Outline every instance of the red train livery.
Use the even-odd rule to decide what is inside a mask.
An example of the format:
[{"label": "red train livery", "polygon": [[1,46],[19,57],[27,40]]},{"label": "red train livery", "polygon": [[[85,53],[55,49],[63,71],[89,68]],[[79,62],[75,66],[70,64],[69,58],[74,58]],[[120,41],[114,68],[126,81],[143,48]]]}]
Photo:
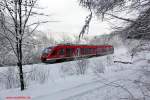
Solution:
[{"label": "red train livery", "polygon": [[60,44],[60,45],[49,47],[44,49],[42,53],[41,60],[43,62],[52,62],[63,61],[72,60],[76,58],[78,59],[79,58],[91,57],[96,56],[100,56],[109,54],[113,54],[114,53],[114,49],[113,46],[109,45],[82,45],[66,44]]}]

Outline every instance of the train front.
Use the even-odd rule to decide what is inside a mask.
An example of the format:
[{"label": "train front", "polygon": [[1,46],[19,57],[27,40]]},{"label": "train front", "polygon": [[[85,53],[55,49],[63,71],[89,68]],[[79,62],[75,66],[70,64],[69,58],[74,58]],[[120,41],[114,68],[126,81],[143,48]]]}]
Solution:
[{"label": "train front", "polygon": [[44,62],[45,62],[49,59],[51,58],[49,58],[52,51],[53,47],[47,47],[49,48],[45,48],[42,53],[41,57],[41,61]]}]

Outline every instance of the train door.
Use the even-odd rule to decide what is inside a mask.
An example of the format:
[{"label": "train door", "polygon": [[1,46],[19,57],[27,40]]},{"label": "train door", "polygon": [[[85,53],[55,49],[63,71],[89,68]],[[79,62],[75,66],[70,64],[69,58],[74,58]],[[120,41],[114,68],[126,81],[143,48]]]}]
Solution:
[{"label": "train door", "polygon": [[51,54],[52,57],[55,58],[57,57],[57,50],[56,49],[54,50],[53,51]]},{"label": "train door", "polygon": [[73,53],[73,49],[71,48],[66,48],[66,57],[71,57]]}]

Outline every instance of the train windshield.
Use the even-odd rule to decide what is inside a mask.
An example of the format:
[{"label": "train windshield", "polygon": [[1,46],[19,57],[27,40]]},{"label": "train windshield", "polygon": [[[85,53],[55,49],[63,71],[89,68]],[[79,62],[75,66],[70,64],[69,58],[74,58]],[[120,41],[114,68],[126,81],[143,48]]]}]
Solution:
[{"label": "train windshield", "polygon": [[45,54],[47,54],[51,52],[52,48],[53,47],[47,47],[49,48],[45,48],[43,51],[43,54],[47,53]]}]

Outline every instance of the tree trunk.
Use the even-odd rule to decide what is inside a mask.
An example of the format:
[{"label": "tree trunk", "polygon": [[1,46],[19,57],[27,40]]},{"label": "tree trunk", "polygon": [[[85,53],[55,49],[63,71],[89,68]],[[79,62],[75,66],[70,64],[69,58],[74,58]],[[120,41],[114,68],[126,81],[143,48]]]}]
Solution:
[{"label": "tree trunk", "polygon": [[21,87],[21,91],[25,89],[24,80],[22,67],[22,62],[18,62],[19,71],[20,83]]},{"label": "tree trunk", "polygon": [[23,72],[22,67],[22,10],[21,6],[22,4],[22,0],[20,0],[18,1],[19,11],[19,30],[18,34],[19,32],[19,37],[17,43],[18,41],[18,62],[19,72],[20,80],[21,90],[24,90],[25,89],[24,80]]},{"label": "tree trunk", "polygon": [[17,52],[18,50],[18,63],[17,63],[19,70],[20,83],[21,87],[21,91],[25,89],[24,80],[23,72],[22,67],[22,40],[19,39],[18,42],[19,42],[17,46],[19,46],[16,48],[18,48]]}]

